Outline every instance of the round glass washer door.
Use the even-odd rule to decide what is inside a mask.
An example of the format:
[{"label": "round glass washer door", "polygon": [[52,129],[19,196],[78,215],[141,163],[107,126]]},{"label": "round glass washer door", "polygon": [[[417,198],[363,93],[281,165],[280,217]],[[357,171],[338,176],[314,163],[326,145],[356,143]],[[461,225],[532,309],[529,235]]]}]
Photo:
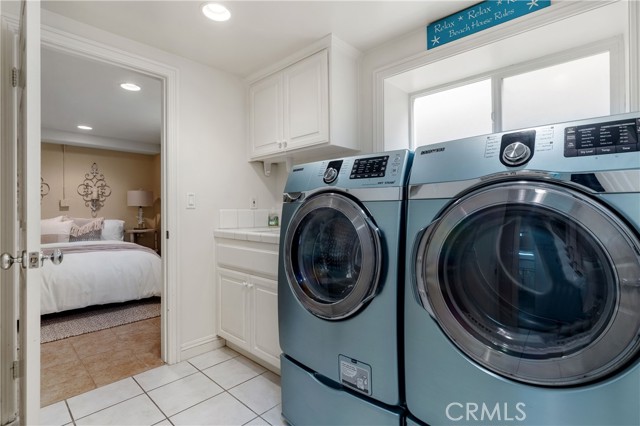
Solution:
[{"label": "round glass washer door", "polygon": [[489,370],[509,378],[531,384],[549,386],[573,386],[595,381],[618,371],[640,353],[640,243],[635,233],[606,207],[577,190],[551,183],[518,181],[499,183],[480,188],[462,197],[443,211],[421,236],[416,251],[416,285],[422,303],[453,343],[465,354]]},{"label": "round glass washer door", "polygon": [[285,272],[293,294],[308,311],[320,318],[330,320],[339,320],[353,315],[377,293],[380,277],[380,256],[381,248],[379,232],[364,210],[354,201],[347,197],[336,193],[324,193],[308,198],[292,217],[285,234],[284,258]]}]

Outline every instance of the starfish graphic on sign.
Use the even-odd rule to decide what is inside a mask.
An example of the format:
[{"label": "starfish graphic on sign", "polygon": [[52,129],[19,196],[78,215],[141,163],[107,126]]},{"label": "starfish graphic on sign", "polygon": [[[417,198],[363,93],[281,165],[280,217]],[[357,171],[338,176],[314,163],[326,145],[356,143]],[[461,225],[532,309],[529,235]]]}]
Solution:
[{"label": "starfish graphic on sign", "polygon": [[534,7],[538,7],[538,0],[531,0],[528,4],[527,2],[527,6],[529,6],[529,10],[530,10]]},{"label": "starfish graphic on sign", "polygon": [[435,37],[431,40],[433,45],[438,44],[440,39],[441,38],[437,36],[433,36]]}]

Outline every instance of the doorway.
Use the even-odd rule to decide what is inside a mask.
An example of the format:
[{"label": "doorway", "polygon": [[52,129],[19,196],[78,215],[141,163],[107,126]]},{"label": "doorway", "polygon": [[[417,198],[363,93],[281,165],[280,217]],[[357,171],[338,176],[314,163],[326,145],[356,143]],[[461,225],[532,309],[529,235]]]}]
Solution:
[{"label": "doorway", "polygon": [[[157,82],[159,92],[158,101],[158,112],[160,116],[159,143],[154,152],[145,152],[146,147],[144,142],[138,143],[136,155],[158,156],[154,166],[159,180],[154,188],[141,188],[137,187],[121,188],[121,190],[151,189],[154,193],[154,205],[144,208],[144,218],[146,226],[154,229],[155,233],[142,235],[143,239],[136,242],[156,248],[153,236],[156,239],[161,256],[161,291],[160,316],[153,320],[140,321],[137,325],[141,325],[143,329],[136,332],[141,333],[160,327],[158,347],[159,345],[160,362],[175,363],[178,357],[177,332],[177,316],[175,296],[175,270],[170,259],[175,259],[177,252],[174,241],[168,239],[168,230],[176,228],[175,177],[176,114],[177,92],[177,71],[169,67],[86,40],[42,29],[42,51],[47,50],[85,61],[104,66],[116,67]],[[78,147],[78,141],[71,145],[68,138],[60,138],[60,134],[54,132],[48,136],[43,130],[43,139],[66,146],[65,151],[74,150],[104,149],[96,144],[103,136],[93,139],[94,148]],[[70,182],[66,187],[65,194],[57,194],[55,199],[59,210],[66,207],[59,205],[60,201],[71,210],[69,188],[75,188]],[[98,212],[96,216],[120,216],[112,208],[114,204],[110,205],[112,194]],[[119,155],[131,155],[131,148],[115,145],[110,151]],[[132,206],[121,206],[127,215],[135,217],[136,208]],[[128,228],[135,228],[137,224],[135,220],[126,224]],[[158,360],[151,360],[146,366],[154,366]],[[47,77],[43,62],[43,80]],[[120,179],[119,173],[113,177],[114,181]],[[130,239],[130,234],[125,234],[125,241]],[[125,328],[134,329],[134,325],[126,325]],[[123,137],[113,137],[116,142]],[[61,210],[62,215],[68,212]],[[88,217],[89,210],[85,206]],[[75,186],[80,182],[74,182]]]}]

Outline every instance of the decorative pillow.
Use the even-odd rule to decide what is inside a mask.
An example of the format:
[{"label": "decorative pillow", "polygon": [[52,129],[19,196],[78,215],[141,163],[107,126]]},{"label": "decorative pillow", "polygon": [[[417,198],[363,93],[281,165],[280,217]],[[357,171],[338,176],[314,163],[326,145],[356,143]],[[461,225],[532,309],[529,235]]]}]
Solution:
[{"label": "decorative pillow", "polygon": [[71,218],[75,225],[71,228],[69,241],[93,241],[101,239],[101,234],[104,218],[100,217],[95,219]]},{"label": "decorative pillow", "polygon": [[[76,236],[72,234],[69,236],[69,242],[88,241],[97,241],[101,240],[101,231],[99,228],[98,230],[94,230],[87,232],[82,233],[77,236]],[[72,229],[71,233],[72,231],[73,233],[73,227]]]},{"label": "decorative pillow", "polygon": [[56,220],[59,218],[49,219],[41,220],[41,244],[63,242],[69,242],[71,229],[74,224],[72,220]]},{"label": "decorative pillow", "polygon": [[101,240],[111,240],[124,241],[124,220],[105,219],[103,227],[101,236]]}]

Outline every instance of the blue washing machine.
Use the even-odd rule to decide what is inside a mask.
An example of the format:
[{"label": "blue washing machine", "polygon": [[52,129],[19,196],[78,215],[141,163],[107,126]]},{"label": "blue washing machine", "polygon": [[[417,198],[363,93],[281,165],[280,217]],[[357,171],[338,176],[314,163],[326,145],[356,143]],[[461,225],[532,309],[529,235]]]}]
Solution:
[{"label": "blue washing machine", "polygon": [[405,298],[405,348],[406,400],[412,424],[447,425],[640,425],[640,112],[464,139],[417,148],[409,184],[407,219],[407,266]]},{"label": "blue washing machine", "polygon": [[407,149],[300,165],[292,169],[285,187],[281,236],[278,293],[280,344],[283,352],[281,378],[283,416],[293,425],[398,424],[402,421],[400,364],[399,349],[403,279],[399,278],[405,264],[401,260],[404,243],[403,217],[406,200],[406,186],[412,155]]}]

